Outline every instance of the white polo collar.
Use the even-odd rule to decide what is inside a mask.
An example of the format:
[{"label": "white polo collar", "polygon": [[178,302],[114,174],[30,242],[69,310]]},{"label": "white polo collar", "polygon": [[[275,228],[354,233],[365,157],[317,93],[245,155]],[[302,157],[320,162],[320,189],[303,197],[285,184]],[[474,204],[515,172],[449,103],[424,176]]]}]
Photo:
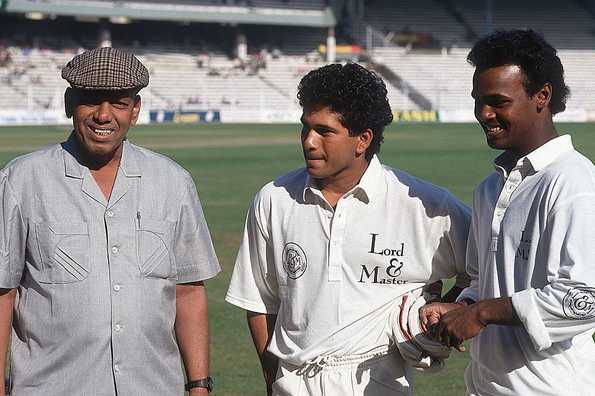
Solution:
[{"label": "white polo collar", "polygon": [[561,155],[574,149],[570,135],[561,135],[549,141],[526,156],[535,171],[538,172],[559,158]]},{"label": "white polo collar", "polygon": [[[344,195],[352,194],[363,202],[368,203],[372,201],[381,194],[382,194],[385,189],[384,177],[382,165],[375,154],[374,155],[358,184]],[[308,173],[303,193],[303,198],[304,202],[308,202],[307,197],[307,192],[309,191],[317,196],[322,197],[322,193]]]},{"label": "white polo collar", "polygon": [[[571,137],[570,135],[563,135],[552,139],[525,156],[519,159],[516,164],[516,168],[525,168],[529,166],[536,172],[540,171],[556,160],[565,153],[574,150]],[[510,160],[507,151],[497,157],[494,161],[494,165],[497,170],[506,175],[506,165]]]}]

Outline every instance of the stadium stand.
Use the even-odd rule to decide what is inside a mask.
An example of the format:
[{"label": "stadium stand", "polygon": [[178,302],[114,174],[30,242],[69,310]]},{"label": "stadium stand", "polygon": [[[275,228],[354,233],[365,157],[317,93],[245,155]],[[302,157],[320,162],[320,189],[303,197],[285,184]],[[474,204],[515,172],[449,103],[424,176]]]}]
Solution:
[{"label": "stadium stand", "polygon": [[[565,49],[595,49],[595,19],[576,1],[559,1],[553,0],[533,1],[500,0],[492,2],[492,11],[493,29],[500,30],[519,28],[530,28],[540,32],[547,38],[554,47]],[[485,33],[485,10],[483,2],[472,0],[455,0],[454,4],[457,9],[477,32]]]},{"label": "stadium stand", "polygon": [[[269,121],[294,119],[292,114],[300,109],[295,96],[298,81],[307,71],[326,63],[318,47],[326,41],[327,29],[318,27],[282,26],[257,24],[236,26],[217,23],[182,23],[163,21],[133,21],[127,24],[108,24],[112,46],[134,51],[151,70],[151,85],[142,93],[145,109],[184,111],[221,110],[223,121]],[[362,60],[382,74],[387,84],[391,105],[395,111],[414,110],[459,111],[472,109],[471,88],[472,67],[466,64],[466,56],[474,38],[485,30],[484,3],[471,0],[404,0],[397,2],[386,0],[367,0],[355,39],[367,49]],[[0,13],[0,91],[0,105],[4,109],[61,109],[65,82],[59,77],[59,70],[75,53],[97,45],[99,24],[69,17],[32,21],[15,14]],[[595,112],[595,88],[587,84],[595,67],[595,13],[589,12],[580,1],[559,3],[552,0],[529,0],[518,5],[511,0],[493,2],[493,25],[495,29],[531,27],[543,32],[547,39],[558,47],[571,91],[568,108]],[[329,6],[326,0],[201,0],[192,2],[179,0],[175,4],[190,3],[229,6],[319,9]],[[238,32],[245,36],[248,44],[247,57],[241,60],[235,54]],[[426,42],[400,41],[410,36],[426,37]],[[370,30],[379,40],[368,41]],[[567,23],[552,23],[562,17]]]},{"label": "stadium stand", "polygon": [[[319,10],[329,5],[327,1],[317,0],[177,0],[173,1],[155,0],[132,0],[133,2],[161,4],[168,3],[192,5],[205,5],[212,6],[214,5],[226,7],[241,6],[257,7],[262,8],[281,8],[303,10]],[[117,3],[117,0],[99,0],[110,3]]]},{"label": "stadium stand", "polygon": [[442,7],[435,0],[402,0],[398,1],[384,0],[367,0],[364,12],[363,22],[384,34],[392,33],[395,40],[401,35],[405,35],[413,33],[426,35],[439,43],[439,47],[444,46],[448,47],[466,42],[466,29],[458,22]]},{"label": "stadium stand", "polygon": [[375,49],[374,54],[385,64],[393,70],[402,78],[407,81],[429,101],[433,110],[454,110],[462,108],[472,108],[473,102],[470,97],[471,87],[472,68],[466,66],[466,56],[469,49],[454,49],[449,52],[428,53],[418,52],[409,52],[402,49],[385,47]]}]

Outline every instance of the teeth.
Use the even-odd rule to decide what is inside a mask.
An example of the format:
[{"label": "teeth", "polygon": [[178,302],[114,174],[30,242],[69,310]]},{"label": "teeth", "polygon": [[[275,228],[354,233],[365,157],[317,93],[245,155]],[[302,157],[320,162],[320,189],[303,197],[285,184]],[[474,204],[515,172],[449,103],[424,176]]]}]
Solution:
[{"label": "teeth", "polygon": [[104,136],[106,136],[112,133],[113,130],[111,129],[102,129],[94,128],[93,131],[97,134]]}]

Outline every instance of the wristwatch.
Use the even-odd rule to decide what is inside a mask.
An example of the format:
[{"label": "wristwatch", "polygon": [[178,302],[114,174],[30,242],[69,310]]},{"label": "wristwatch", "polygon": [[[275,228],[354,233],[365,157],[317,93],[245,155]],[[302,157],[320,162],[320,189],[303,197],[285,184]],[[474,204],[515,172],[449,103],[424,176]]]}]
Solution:
[{"label": "wristwatch", "polygon": [[213,381],[212,379],[209,375],[208,377],[196,380],[189,381],[185,386],[185,391],[189,391],[193,388],[206,388],[209,393],[212,391],[213,387]]}]

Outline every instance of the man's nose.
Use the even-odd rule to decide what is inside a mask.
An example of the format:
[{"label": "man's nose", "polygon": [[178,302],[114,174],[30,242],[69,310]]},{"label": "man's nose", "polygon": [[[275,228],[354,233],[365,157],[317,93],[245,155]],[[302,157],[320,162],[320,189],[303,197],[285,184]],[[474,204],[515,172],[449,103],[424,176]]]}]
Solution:
[{"label": "man's nose", "polygon": [[103,101],[105,102],[102,102],[98,105],[94,114],[95,121],[98,123],[107,123],[111,122],[112,118],[110,103],[107,101]]},{"label": "man's nose", "polygon": [[302,144],[304,149],[309,151],[312,150],[316,148],[316,132],[312,129],[308,129],[303,133],[302,138]]},{"label": "man's nose", "polygon": [[492,107],[488,105],[484,104],[477,104],[476,107],[475,112],[476,118],[480,121],[487,121],[493,119],[495,116],[495,112],[494,112]]}]

